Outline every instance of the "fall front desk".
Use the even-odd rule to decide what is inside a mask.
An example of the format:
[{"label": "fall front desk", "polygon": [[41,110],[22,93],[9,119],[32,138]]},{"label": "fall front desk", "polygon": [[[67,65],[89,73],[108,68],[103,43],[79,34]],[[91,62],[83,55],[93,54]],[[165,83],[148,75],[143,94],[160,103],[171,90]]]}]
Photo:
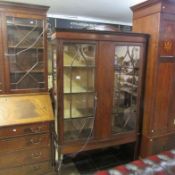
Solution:
[{"label": "fall front desk", "polygon": [[0,174],[4,175],[7,174],[12,175],[16,175],[23,171],[23,175],[24,174],[36,172],[47,172],[50,167],[51,169],[51,161],[52,157],[51,148],[51,132],[53,124],[53,115],[50,97],[48,93],[42,93],[38,94],[27,94],[19,95],[21,94],[9,95],[1,95],[0,98]]}]

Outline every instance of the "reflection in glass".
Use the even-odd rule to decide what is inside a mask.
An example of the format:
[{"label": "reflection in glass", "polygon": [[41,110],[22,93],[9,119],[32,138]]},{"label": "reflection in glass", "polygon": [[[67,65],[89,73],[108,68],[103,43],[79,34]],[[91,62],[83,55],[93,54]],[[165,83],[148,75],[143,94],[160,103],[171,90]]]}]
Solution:
[{"label": "reflection in glass", "polygon": [[65,135],[64,133],[65,140],[78,139],[85,138],[89,135],[91,135],[93,125],[94,117],[94,106],[95,84],[95,54],[96,48],[95,44],[64,43],[64,52],[63,56],[64,62],[64,120],[65,118],[64,125],[64,129]]},{"label": "reflection in glass", "polygon": [[80,67],[74,68],[69,68],[65,67],[64,70],[64,92],[67,93],[74,92],[72,93],[81,92],[89,92],[94,91],[94,81],[95,69],[93,68],[90,69],[85,67],[84,68]]},{"label": "reflection in glass", "polygon": [[93,93],[91,94],[74,94],[70,95],[68,94],[64,96],[64,118],[66,119],[72,118],[89,117],[93,117],[94,99],[94,95]]},{"label": "reflection in glass", "polygon": [[11,89],[30,89],[28,88],[36,89],[40,89],[45,88],[44,73],[45,72],[44,67],[44,51],[43,46],[44,48],[43,41],[43,20],[33,19],[20,18],[12,17],[7,17],[7,34],[8,42],[7,40],[8,51],[7,56],[9,60],[10,73],[10,77]]},{"label": "reflection in glass", "polygon": [[114,91],[113,102],[112,123],[112,132],[115,133],[125,132],[127,131],[134,130],[136,126],[136,111],[138,80],[139,63],[140,55],[140,47],[138,46],[116,46],[115,51],[115,57],[114,62],[115,66],[114,77]]},{"label": "reflection in glass", "polygon": [[92,136],[92,130],[94,122],[94,119],[92,118],[78,118],[80,119],[64,120],[64,140],[67,141],[86,138],[86,139],[91,136]]}]

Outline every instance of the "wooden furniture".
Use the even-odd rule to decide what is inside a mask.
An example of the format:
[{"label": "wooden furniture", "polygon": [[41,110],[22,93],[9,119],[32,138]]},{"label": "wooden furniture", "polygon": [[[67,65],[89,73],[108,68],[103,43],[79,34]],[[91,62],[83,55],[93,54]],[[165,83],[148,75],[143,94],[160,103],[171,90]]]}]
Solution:
[{"label": "wooden furniture", "polygon": [[145,93],[144,112],[144,116],[142,136],[142,144],[140,154],[141,157],[145,157],[152,154],[158,153],[162,151],[167,149],[171,149],[175,147],[175,114],[174,116],[175,108],[175,95],[174,91],[175,83],[175,38],[174,34],[175,30],[175,5],[174,1],[170,0],[150,0],[132,7],[133,13],[133,32],[142,32],[150,34],[151,36],[149,43],[148,52],[148,56],[146,74]]},{"label": "wooden furniture", "polygon": [[58,146],[62,154],[74,153],[75,154],[81,151],[107,147],[130,143],[138,143],[139,127],[139,122],[142,117],[142,102],[143,96],[142,92],[144,76],[145,54],[145,48],[147,41],[147,35],[132,33],[123,33],[83,31],[59,30],[52,35],[53,43],[53,64],[54,76],[53,80],[54,84],[55,113],[57,120]]},{"label": "wooden furniture", "polygon": [[46,17],[46,13],[49,7],[43,6],[39,6],[7,2],[0,2],[0,42],[1,40],[0,49],[0,174],[3,175],[9,174],[10,175],[35,175],[48,173],[52,167],[51,164],[52,155],[51,148],[51,130],[53,130],[53,114],[50,97],[48,92],[47,83],[47,68]]},{"label": "wooden furniture", "polygon": [[32,92],[36,92],[47,91],[47,56],[46,33],[46,13],[49,7],[41,6],[35,6],[27,4],[19,4],[15,3],[1,2],[0,5],[0,11],[1,27],[0,36],[1,44],[0,49],[1,75],[1,81],[0,85],[1,93],[15,93]]},{"label": "wooden furniture", "polygon": [[45,173],[52,171],[53,157],[53,146],[52,142],[53,122],[53,114],[51,102],[50,97],[48,93],[42,93],[40,94],[25,94],[1,95],[0,98],[0,162],[0,174],[3,175],[9,174],[10,175],[16,175],[20,173],[22,175],[37,175]]}]

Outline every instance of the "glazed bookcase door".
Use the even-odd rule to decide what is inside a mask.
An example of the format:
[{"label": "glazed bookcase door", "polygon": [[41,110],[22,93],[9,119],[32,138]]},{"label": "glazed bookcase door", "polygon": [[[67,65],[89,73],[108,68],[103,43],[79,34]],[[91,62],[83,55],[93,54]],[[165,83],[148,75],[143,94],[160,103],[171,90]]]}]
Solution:
[{"label": "glazed bookcase door", "polygon": [[137,106],[139,78],[139,72],[141,53],[141,47],[137,45],[117,44],[115,48],[114,69],[114,82],[113,101],[112,122],[112,134],[127,132],[136,130],[137,116],[138,112],[137,110]]},{"label": "glazed bookcase door", "polygon": [[37,91],[46,89],[46,67],[44,49],[45,45],[44,38],[44,20],[40,19],[33,19],[25,18],[10,16],[6,16],[5,21],[6,19],[7,42],[7,51],[6,56],[8,61],[9,77],[9,87],[10,91],[23,91],[21,90],[27,91],[31,90],[33,91]]},{"label": "glazed bookcase door", "polygon": [[64,119],[64,141],[72,141],[80,139],[84,139],[88,137],[91,137],[94,123],[95,107],[96,109],[95,98],[96,93],[95,88],[95,73],[96,67],[95,69],[96,62],[95,64],[96,52],[96,45],[92,43],[79,43],[65,42],[63,45],[63,77],[64,93],[63,97],[64,105],[64,113],[63,111]]}]

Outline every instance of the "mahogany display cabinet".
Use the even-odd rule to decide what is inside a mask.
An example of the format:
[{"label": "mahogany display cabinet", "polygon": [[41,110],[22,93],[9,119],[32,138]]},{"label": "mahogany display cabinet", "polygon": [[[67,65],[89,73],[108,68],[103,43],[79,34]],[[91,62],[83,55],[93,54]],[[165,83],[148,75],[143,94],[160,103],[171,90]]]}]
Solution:
[{"label": "mahogany display cabinet", "polygon": [[144,73],[146,61],[146,48],[148,35],[144,34],[130,33],[90,31],[58,30],[52,35],[53,45],[53,74],[55,114],[57,120],[56,127],[59,153],[63,154],[76,153],[83,151],[120,145],[130,143],[137,145],[140,132],[140,123],[142,119],[143,95]]},{"label": "mahogany display cabinet", "polygon": [[14,3],[1,1],[0,4],[0,82],[0,175],[32,175],[45,174],[52,170],[52,161],[51,141],[53,126],[53,113],[50,96],[49,95],[47,86],[47,40],[46,13],[49,7],[26,4]]},{"label": "mahogany display cabinet", "polygon": [[142,142],[140,154],[141,157],[145,157],[149,155],[159,153],[162,151],[175,148],[175,97],[174,89],[175,85],[175,38],[174,34],[175,30],[175,2],[171,0],[150,0],[132,7],[133,13],[133,32],[142,32],[150,34],[150,37],[148,49],[148,54],[146,74],[145,91],[144,114],[143,125],[142,138]]}]

